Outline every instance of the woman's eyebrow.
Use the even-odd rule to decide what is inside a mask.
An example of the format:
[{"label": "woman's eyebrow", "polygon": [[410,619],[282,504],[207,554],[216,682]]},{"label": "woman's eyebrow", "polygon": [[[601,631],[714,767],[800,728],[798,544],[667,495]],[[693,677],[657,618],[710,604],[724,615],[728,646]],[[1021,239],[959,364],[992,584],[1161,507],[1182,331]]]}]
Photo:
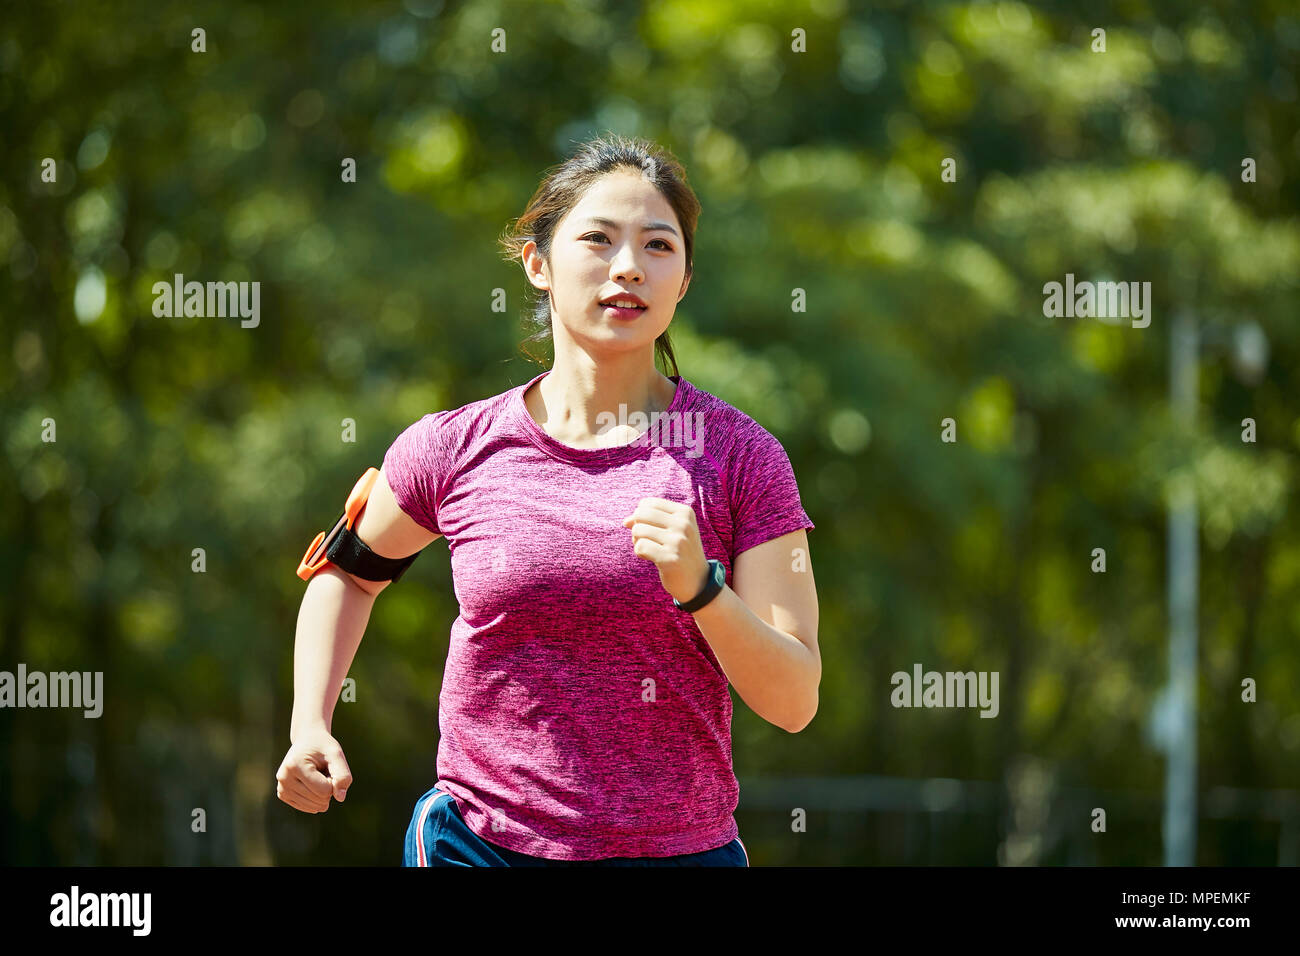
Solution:
[{"label": "woman's eyebrow", "polygon": [[[671,232],[675,237],[678,233],[672,226],[664,222],[648,222],[643,224],[642,231],[657,231],[661,230]],[[590,224],[596,224],[601,225],[607,228],[617,229],[618,225],[611,220],[601,217],[590,217],[585,221]]]}]

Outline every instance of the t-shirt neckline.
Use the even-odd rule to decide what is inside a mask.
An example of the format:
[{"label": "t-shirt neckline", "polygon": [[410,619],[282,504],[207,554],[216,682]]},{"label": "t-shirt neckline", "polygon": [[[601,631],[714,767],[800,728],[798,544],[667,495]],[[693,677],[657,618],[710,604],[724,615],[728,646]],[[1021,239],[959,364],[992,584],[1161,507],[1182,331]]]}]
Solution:
[{"label": "t-shirt neckline", "polygon": [[[511,407],[524,432],[532,443],[551,457],[575,464],[610,464],[627,462],[647,455],[653,447],[659,447],[653,427],[649,428],[630,442],[625,444],[596,448],[578,448],[564,444],[549,434],[533,419],[524,400],[525,393],[536,383],[550,373],[549,368],[515,390]],[[688,403],[690,384],[681,374],[668,377],[678,385],[669,407],[662,414],[681,413]]]}]

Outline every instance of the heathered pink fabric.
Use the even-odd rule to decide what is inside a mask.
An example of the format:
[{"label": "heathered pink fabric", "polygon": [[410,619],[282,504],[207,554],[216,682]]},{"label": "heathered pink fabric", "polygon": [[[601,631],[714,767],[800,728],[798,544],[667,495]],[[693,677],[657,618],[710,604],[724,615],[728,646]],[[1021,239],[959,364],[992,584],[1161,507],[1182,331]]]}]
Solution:
[{"label": "heathered pink fabric", "polygon": [[652,562],[634,555],[630,530],[620,523],[645,496],[693,504],[706,557],[724,561],[729,586],[737,554],[796,529],[816,527],[802,508],[793,470],[782,444],[752,418],[682,378],[665,417],[630,444],[600,449],[574,449],[549,436],[527,412],[522,396],[545,372],[521,386],[460,408],[427,414],[398,435],[382,464],[399,506],[420,525],[446,537],[460,613],[453,623],[438,710],[437,786],[455,797],[467,826],[486,841],[526,854],[560,860],[587,860],[618,856],[669,856],[711,850],[735,839],[739,788],[731,764],[732,703],[725,674],[691,614],[675,608]]}]

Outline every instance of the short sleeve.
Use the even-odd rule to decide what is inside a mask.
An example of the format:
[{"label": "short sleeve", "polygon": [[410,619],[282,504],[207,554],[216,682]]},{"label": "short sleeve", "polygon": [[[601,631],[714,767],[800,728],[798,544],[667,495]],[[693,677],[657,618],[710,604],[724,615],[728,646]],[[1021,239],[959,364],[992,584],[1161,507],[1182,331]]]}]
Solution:
[{"label": "short sleeve", "polygon": [[728,472],[733,524],[733,557],[751,548],[796,530],[816,527],[802,506],[796,479],[788,455],[779,440],[756,423],[751,421],[738,429],[739,437],[730,457]]},{"label": "short sleeve", "polygon": [[424,416],[401,432],[384,454],[383,471],[399,507],[418,524],[433,533],[441,534],[437,524],[437,514],[445,478],[451,473],[452,465],[448,452],[451,444],[446,437],[448,411],[439,411]]}]

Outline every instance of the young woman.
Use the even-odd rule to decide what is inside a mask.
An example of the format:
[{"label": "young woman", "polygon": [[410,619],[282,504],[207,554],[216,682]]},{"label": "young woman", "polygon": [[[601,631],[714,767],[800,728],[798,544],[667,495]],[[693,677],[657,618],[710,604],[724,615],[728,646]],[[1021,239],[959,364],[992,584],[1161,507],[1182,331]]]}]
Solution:
[{"label": "young woman", "polygon": [[[818,607],[805,532],[815,526],[803,510],[791,464],[781,444],[753,419],[678,375],[667,329],[690,280],[698,202],[672,154],[643,141],[608,136],[588,143],[550,173],[502,243],[540,293],[533,319],[554,341],[553,368],[502,394],[420,418],[394,440],[355,530],[375,554],[400,559],[446,536],[460,613],[454,623],[440,697],[437,781],[416,803],[406,836],[405,865],[749,865],[734,818],[739,788],[731,764],[731,686],[756,713],[793,734],[808,724],[817,709],[821,665],[817,643]],[[331,712],[377,594],[386,586],[328,567],[310,582],[297,628],[293,744],[278,773],[280,799],[305,812],[319,812],[343,798],[352,776],[330,728]],[[656,370],[656,353],[673,369],[670,377]]]}]

